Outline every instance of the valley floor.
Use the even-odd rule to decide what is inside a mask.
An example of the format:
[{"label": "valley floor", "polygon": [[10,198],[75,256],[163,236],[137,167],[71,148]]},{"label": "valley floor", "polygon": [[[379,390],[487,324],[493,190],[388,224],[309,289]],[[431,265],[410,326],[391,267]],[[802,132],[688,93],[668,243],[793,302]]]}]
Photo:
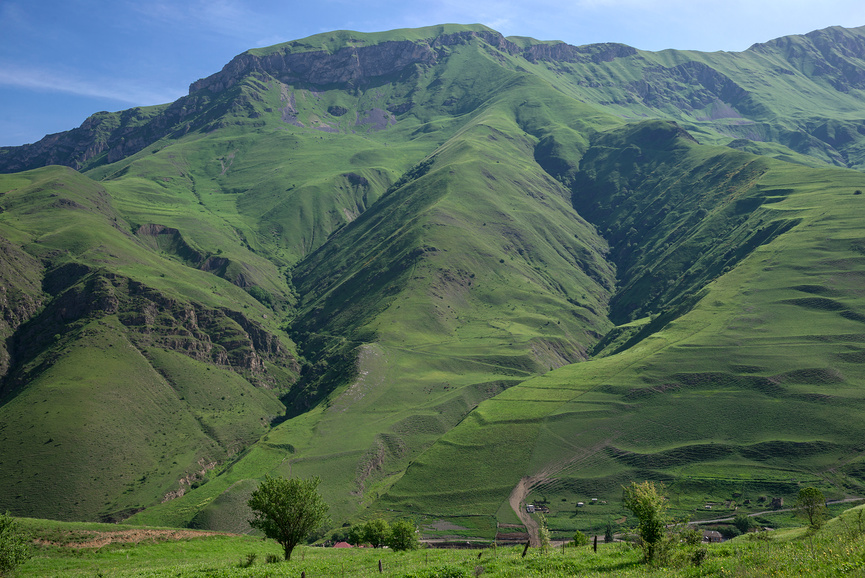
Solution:
[{"label": "valley floor", "polygon": [[395,552],[385,549],[340,549],[298,546],[290,562],[270,561],[279,558],[280,547],[273,542],[249,536],[165,529],[126,528],[116,526],[23,520],[35,543],[32,559],[20,567],[16,576],[107,576],[130,577],[172,576],[180,578],[207,576],[241,577],[256,576],[283,576],[332,577],[381,576],[413,578],[488,576],[492,577],[599,576],[808,576],[865,575],[865,505],[845,511],[814,533],[802,528],[748,534],[724,543],[676,548],[662,567],[648,567],[641,563],[641,551],[625,541],[598,545],[597,553],[589,546],[578,548],[571,546],[550,548],[546,553],[532,547],[523,558],[523,546],[495,547],[478,550],[451,550],[428,548],[410,552]]}]

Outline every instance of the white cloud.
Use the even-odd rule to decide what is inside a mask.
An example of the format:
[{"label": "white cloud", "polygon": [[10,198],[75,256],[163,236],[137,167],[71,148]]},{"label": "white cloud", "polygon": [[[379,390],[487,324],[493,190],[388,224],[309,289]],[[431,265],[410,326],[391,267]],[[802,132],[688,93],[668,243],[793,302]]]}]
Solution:
[{"label": "white cloud", "polygon": [[7,86],[47,92],[60,92],[81,96],[115,100],[121,103],[139,106],[161,104],[171,102],[184,95],[187,91],[170,88],[142,86],[134,81],[123,79],[85,79],[54,70],[26,67],[2,63],[0,67],[0,86]]},{"label": "white cloud", "polygon": [[214,34],[241,39],[267,34],[268,18],[251,8],[242,0],[198,0],[179,2],[168,0],[157,0],[143,3],[131,1],[127,7],[140,15],[165,27],[176,28],[181,31],[185,29],[191,32]]}]

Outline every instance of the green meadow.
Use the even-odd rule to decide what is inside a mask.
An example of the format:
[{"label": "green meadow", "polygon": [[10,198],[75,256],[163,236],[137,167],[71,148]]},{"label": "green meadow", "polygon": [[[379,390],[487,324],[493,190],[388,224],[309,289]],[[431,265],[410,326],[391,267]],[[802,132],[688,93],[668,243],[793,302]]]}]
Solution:
[{"label": "green meadow", "polygon": [[486,576],[726,576],[819,576],[858,575],[865,567],[865,552],[859,507],[840,512],[816,533],[800,527],[746,534],[724,543],[699,546],[678,546],[664,564],[650,567],[640,562],[641,550],[627,541],[599,542],[596,553],[591,546],[553,545],[546,551],[531,547],[523,557],[524,547],[494,545],[481,549],[426,549],[404,552],[368,548],[338,549],[308,546],[298,546],[290,562],[281,561],[279,545],[253,537],[160,528],[22,520],[22,525],[36,542],[31,552],[33,557],[18,568],[17,576],[173,576],[182,577],[205,576],[329,576],[455,577]]}]

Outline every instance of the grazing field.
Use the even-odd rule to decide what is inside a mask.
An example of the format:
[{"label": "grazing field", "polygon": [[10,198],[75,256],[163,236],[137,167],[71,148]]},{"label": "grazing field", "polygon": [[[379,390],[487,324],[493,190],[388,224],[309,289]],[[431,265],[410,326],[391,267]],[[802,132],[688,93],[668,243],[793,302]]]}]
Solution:
[{"label": "grazing field", "polygon": [[52,522],[41,520],[23,520],[25,527],[35,541],[33,558],[19,568],[17,575],[70,577],[95,575],[124,577],[173,576],[180,578],[203,576],[300,576],[302,572],[308,577],[379,576],[415,578],[488,576],[492,577],[615,576],[817,576],[858,575],[865,572],[865,528],[862,514],[864,506],[841,511],[817,532],[799,528],[746,534],[725,543],[677,547],[662,565],[649,567],[641,562],[641,550],[627,542],[599,543],[595,553],[591,546],[555,545],[544,551],[532,547],[523,557],[523,545],[477,549],[444,549],[428,548],[407,552],[394,552],[387,549],[341,549],[299,546],[289,563],[281,561],[281,548],[275,543],[248,536],[225,535],[187,530],[144,528],[130,526]]}]

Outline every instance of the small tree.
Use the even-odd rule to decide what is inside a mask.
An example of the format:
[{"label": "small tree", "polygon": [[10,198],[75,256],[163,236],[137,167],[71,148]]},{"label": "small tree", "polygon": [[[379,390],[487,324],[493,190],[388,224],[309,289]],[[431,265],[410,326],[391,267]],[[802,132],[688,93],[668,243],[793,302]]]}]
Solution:
[{"label": "small tree", "polygon": [[586,534],[581,531],[577,530],[573,536],[574,544],[577,547],[585,546],[590,543],[590,539]]},{"label": "small tree", "polygon": [[737,514],[734,519],[733,524],[739,531],[743,534],[747,533],[750,529],[754,527],[755,523],[752,518],[744,514]]},{"label": "small tree", "polygon": [[19,523],[7,513],[5,514],[0,514],[0,576],[4,576],[13,571],[16,567],[30,558],[30,552],[27,538],[21,529]]},{"label": "small tree", "polygon": [[379,519],[371,520],[364,524],[362,534],[364,543],[368,543],[375,548],[380,548],[386,544],[390,535],[390,529],[388,523],[384,520],[380,518]]},{"label": "small tree", "polygon": [[605,529],[604,539],[605,543],[612,543],[614,540],[614,533],[612,523],[608,522]]},{"label": "small tree", "polygon": [[539,528],[538,532],[539,536],[540,548],[543,553],[547,553],[551,545],[551,534],[549,530],[545,516],[541,513],[539,516]]},{"label": "small tree", "polygon": [[400,520],[391,525],[390,530],[390,534],[387,543],[390,548],[396,551],[411,550],[417,549],[419,545],[417,534],[417,529],[414,523],[407,520]]},{"label": "small tree", "polygon": [[664,487],[661,483],[657,488],[653,482],[646,481],[640,484],[633,482],[627,487],[623,487],[623,504],[628,509],[639,519],[637,531],[640,537],[645,561],[651,563],[655,561],[658,553],[666,534],[666,526],[669,520],[666,513],[668,506],[667,502],[662,493]]},{"label": "small tree", "polygon": [[350,544],[357,546],[363,543],[364,533],[364,527],[361,525],[355,525],[347,532],[346,541]]},{"label": "small tree", "polygon": [[320,483],[320,478],[314,477],[309,480],[268,476],[252,494],[248,504],[254,516],[249,522],[250,526],[263,531],[267,537],[275,540],[283,546],[285,560],[289,561],[293,548],[328,520],[328,506],[317,492],[317,488]]},{"label": "small tree", "polygon": [[812,487],[808,487],[800,489],[795,506],[800,516],[808,521],[810,527],[815,528],[819,528],[825,521],[828,514],[828,510],[826,506],[826,501],[822,493],[819,489]]}]

